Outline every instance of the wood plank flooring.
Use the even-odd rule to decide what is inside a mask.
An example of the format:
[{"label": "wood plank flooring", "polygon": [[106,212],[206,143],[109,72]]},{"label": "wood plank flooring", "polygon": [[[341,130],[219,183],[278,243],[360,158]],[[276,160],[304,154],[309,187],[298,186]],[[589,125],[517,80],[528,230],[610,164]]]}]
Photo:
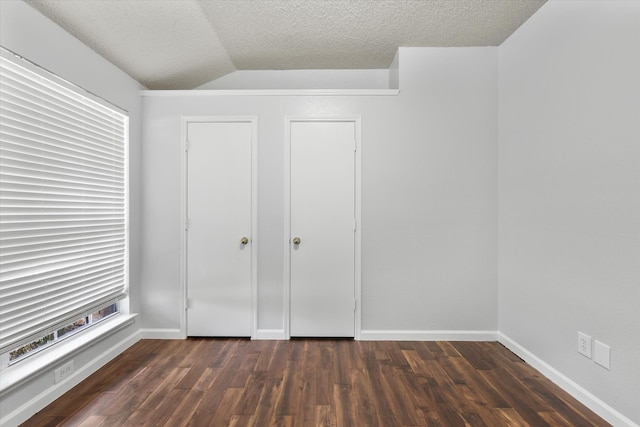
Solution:
[{"label": "wood plank flooring", "polygon": [[285,341],[253,341],[237,339],[190,339],[182,341],[142,340],[23,424],[30,427],[51,426],[267,426],[552,426],[604,426],[608,424],[501,345],[494,342],[379,342],[309,339]]}]

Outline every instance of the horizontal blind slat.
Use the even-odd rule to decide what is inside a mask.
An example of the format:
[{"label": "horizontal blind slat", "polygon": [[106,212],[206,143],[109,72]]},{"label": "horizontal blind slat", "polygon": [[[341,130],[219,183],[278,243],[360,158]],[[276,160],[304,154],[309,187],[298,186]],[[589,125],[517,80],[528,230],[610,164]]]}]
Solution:
[{"label": "horizontal blind slat", "polygon": [[53,271],[48,270],[36,271],[28,275],[13,275],[13,277],[7,277],[5,286],[2,289],[0,295],[14,295],[23,292],[28,292],[33,289],[45,289],[49,284],[71,279],[82,276],[84,274],[92,274],[100,271],[107,270],[115,266],[121,267],[124,263],[119,259],[114,259],[107,257],[100,259],[95,259],[80,266],[75,265],[67,266],[65,268]]},{"label": "horizontal blind slat", "polygon": [[77,291],[90,290],[99,287],[110,287],[114,290],[118,289],[123,281],[122,271],[121,273],[116,265],[111,268],[98,271],[88,275],[81,275],[65,281],[61,281],[51,285],[31,288],[28,292],[18,292],[10,294],[8,293],[0,305],[0,311],[3,319],[7,319],[11,317],[12,313],[19,315],[23,311],[22,308],[32,306],[54,295],[72,294]]},{"label": "horizontal blind slat", "polygon": [[23,132],[29,134],[34,134],[52,141],[58,141],[62,148],[74,148],[94,155],[118,153],[121,152],[120,148],[113,145],[111,139],[106,136],[98,135],[90,135],[68,129],[62,126],[51,123],[51,121],[42,119],[36,120],[30,120],[27,114],[5,108],[5,104],[3,101],[3,109],[0,113],[0,124],[6,129]]},{"label": "horizontal blind slat", "polygon": [[30,88],[24,92],[34,92],[40,95],[49,97],[52,100],[66,105],[71,109],[75,109],[80,105],[87,105],[93,115],[99,119],[105,120],[122,121],[124,115],[107,106],[98,103],[94,100],[67,88],[63,87],[57,82],[50,81],[35,72],[24,67],[13,63],[5,58],[0,58],[0,75],[3,75],[7,80],[16,82]]},{"label": "horizontal blind slat", "polygon": [[14,254],[2,254],[3,260],[0,264],[0,274],[16,273],[20,271],[24,272],[33,269],[37,269],[55,263],[81,262],[86,258],[98,255],[111,254],[115,257],[120,256],[124,251],[125,247],[124,243],[117,241],[112,242],[106,242],[87,245],[80,244],[72,246],[49,248],[44,248],[40,250],[25,252]]},{"label": "horizontal blind slat", "polygon": [[101,120],[91,108],[86,104],[79,105],[83,108],[67,103],[59,102],[56,98],[46,94],[41,93],[37,96],[29,92],[32,87],[25,86],[22,82],[12,79],[10,75],[4,74],[3,86],[0,89],[0,95],[7,103],[15,106],[33,111],[42,111],[62,122],[66,122],[82,126],[87,125],[91,126],[95,132],[109,134],[114,138],[118,138],[119,133],[124,127],[123,121],[113,117],[108,120]]},{"label": "horizontal blind slat", "polygon": [[24,142],[35,142],[23,137],[5,133],[3,140],[0,143],[0,151],[7,155],[12,152],[16,158],[25,158],[29,157],[42,158],[46,158],[52,161],[57,161],[64,164],[71,165],[83,164],[98,169],[103,168],[108,170],[113,167],[124,167],[124,156],[120,153],[113,152],[111,156],[94,156],[90,157],[80,155],[77,150],[66,150],[56,149],[46,142],[41,142],[37,145],[26,146]]},{"label": "horizontal blind slat", "polygon": [[111,226],[78,227],[77,226],[64,229],[55,229],[51,230],[39,229],[27,230],[17,233],[0,230],[0,248],[8,248],[23,244],[28,245],[43,242],[62,240],[69,238],[73,238],[80,235],[86,235],[91,238],[114,233],[118,234],[125,231],[122,227]]},{"label": "horizontal blind slat", "polygon": [[106,248],[98,249],[84,253],[77,253],[53,254],[46,257],[42,257],[42,260],[34,260],[16,261],[12,263],[7,263],[0,272],[0,276],[5,281],[9,282],[15,278],[29,277],[34,278],[40,275],[47,274],[59,274],[67,269],[84,267],[92,261],[98,260],[111,259],[123,255],[124,249],[124,244],[121,248],[115,248],[112,252]]},{"label": "horizontal blind slat", "polygon": [[[0,67],[0,75],[3,79],[3,91],[10,95],[17,97],[24,97],[21,103],[44,107],[51,106],[51,110],[65,114],[71,119],[79,115],[84,117],[86,121],[94,123],[96,127],[103,127],[110,124],[123,124],[123,115],[97,103],[79,94],[74,94],[64,90],[58,90],[59,86],[55,84],[49,84],[37,76],[25,74],[22,70],[9,65]],[[3,66],[8,64],[3,61]]]},{"label": "horizontal blind slat", "polygon": [[[91,282],[86,281],[82,282],[69,282],[66,287],[60,287],[56,289],[47,288],[36,293],[15,295],[10,299],[10,303],[0,305],[0,313],[2,313],[2,320],[0,324],[5,323],[12,323],[14,319],[18,319],[23,316],[23,312],[33,309],[41,308],[47,299],[56,298],[56,304],[60,304],[62,298],[72,298],[78,301],[82,298],[83,293],[89,296],[93,291],[108,292],[117,291],[124,280],[122,274],[115,274],[111,273],[91,277]],[[59,310],[56,306],[54,310]]]},{"label": "horizontal blind slat", "polygon": [[[25,159],[19,159],[9,155],[3,155],[0,165],[3,174],[7,174],[8,170],[15,170],[17,176],[27,176],[37,178],[41,180],[56,180],[64,182],[89,183],[98,186],[112,186],[122,183],[121,179],[111,171],[111,173],[105,173],[104,169],[91,169],[86,165],[64,165],[60,164],[56,165],[51,162],[33,158]],[[28,176],[27,172],[32,172]]]}]

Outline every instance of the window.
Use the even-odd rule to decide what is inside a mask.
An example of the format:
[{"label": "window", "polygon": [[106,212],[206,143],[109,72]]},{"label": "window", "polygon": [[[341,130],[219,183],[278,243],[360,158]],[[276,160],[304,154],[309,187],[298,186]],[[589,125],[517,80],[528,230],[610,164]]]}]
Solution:
[{"label": "window", "polygon": [[90,326],[111,316],[118,313],[118,304],[114,303],[109,306],[95,312],[87,316],[81,317],[57,330],[52,333],[48,333],[40,338],[29,343],[21,346],[8,353],[8,365],[12,364],[49,346],[61,340],[69,337],[85,329]]},{"label": "window", "polygon": [[0,52],[0,352],[16,362],[33,350],[42,348],[89,326],[117,311],[117,302],[126,296],[128,231],[127,216],[127,150],[128,118],[122,111],[2,48]]}]

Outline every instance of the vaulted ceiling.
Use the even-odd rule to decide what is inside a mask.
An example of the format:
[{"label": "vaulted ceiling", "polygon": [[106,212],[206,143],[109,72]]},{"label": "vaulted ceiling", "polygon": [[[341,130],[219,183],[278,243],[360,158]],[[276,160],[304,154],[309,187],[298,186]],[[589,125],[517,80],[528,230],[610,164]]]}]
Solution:
[{"label": "vaulted ceiling", "polygon": [[536,11],[547,0],[24,0],[29,4],[150,89],[191,89],[237,70],[346,69],[375,69],[388,68],[398,47],[498,46]]}]

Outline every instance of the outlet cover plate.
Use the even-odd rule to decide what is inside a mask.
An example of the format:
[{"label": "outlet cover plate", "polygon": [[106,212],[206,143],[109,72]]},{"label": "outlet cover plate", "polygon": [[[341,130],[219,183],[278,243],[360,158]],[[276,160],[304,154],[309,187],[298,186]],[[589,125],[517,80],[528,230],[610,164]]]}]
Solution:
[{"label": "outlet cover plate", "polygon": [[610,370],[610,347],[607,345],[595,339],[593,350],[593,358],[594,362],[608,370]]},{"label": "outlet cover plate", "polygon": [[74,370],[74,363],[72,359],[54,370],[54,384],[57,384],[73,374]]},{"label": "outlet cover plate", "polygon": [[590,359],[592,358],[592,337],[581,332],[578,332],[578,352],[586,357]]}]

